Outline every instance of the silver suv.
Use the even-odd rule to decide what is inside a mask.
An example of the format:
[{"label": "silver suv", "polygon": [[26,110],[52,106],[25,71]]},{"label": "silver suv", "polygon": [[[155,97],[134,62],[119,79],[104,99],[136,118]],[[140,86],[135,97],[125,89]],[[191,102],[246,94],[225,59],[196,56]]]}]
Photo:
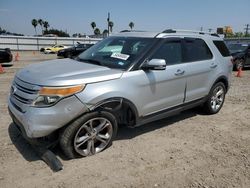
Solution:
[{"label": "silver suv", "polygon": [[55,60],[30,65],[18,72],[15,77],[12,85],[8,104],[10,114],[14,123],[21,131],[26,139],[39,141],[46,140],[50,143],[57,140],[62,150],[68,158],[74,158],[78,156],[89,156],[102,151],[110,146],[117,133],[118,125],[123,125],[134,127],[163,118],[193,107],[200,106],[209,114],[214,114],[220,111],[225,99],[225,95],[229,88],[232,66],[230,54],[222,39],[213,34],[189,31],[167,30],[161,33],[141,32],[124,32],[104,39],[81,54],[74,60],[69,59]]}]

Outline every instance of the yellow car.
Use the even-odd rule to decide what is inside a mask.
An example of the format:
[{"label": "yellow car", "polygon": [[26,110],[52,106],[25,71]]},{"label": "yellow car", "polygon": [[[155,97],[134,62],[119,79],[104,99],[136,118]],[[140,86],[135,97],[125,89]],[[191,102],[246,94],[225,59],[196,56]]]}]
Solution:
[{"label": "yellow car", "polygon": [[44,53],[48,54],[49,53],[56,53],[60,50],[67,48],[66,46],[62,45],[55,45],[51,47],[49,47],[44,49]]}]

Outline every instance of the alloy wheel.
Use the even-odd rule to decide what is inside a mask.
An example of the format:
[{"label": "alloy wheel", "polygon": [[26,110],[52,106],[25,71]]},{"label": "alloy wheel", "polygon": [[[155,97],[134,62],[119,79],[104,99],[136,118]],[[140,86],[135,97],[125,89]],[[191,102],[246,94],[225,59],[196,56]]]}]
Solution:
[{"label": "alloy wheel", "polygon": [[221,107],[223,103],[225,95],[223,87],[219,85],[220,86],[218,86],[214,89],[213,94],[211,98],[211,107],[213,111],[218,111]]},{"label": "alloy wheel", "polygon": [[97,117],[99,118],[94,118],[89,120],[80,127],[75,136],[74,141],[74,148],[76,152],[82,156],[86,156],[93,155],[100,152],[106,148],[109,144],[111,140],[113,132],[113,127],[110,121],[107,119],[103,117]]}]

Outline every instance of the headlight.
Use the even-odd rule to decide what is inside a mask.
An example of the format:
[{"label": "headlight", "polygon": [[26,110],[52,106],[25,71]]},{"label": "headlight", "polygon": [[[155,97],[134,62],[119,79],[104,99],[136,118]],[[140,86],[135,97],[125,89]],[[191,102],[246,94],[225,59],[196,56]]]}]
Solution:
[{"label": "headlight", "polygon": [[56,103],[61,99],[65,97],[70,96],[81,91],[85,88],[85,85],[75,85],[77,86],[59,87],[42,87],[39,92],[39,96],[34,100],[33,105],[34,106],[41,107],[45,107],[50,106]]}]

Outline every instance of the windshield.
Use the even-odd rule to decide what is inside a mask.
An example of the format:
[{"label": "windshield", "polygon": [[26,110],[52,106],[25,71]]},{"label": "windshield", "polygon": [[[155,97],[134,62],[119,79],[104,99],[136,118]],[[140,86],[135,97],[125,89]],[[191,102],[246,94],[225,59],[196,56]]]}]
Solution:
[{"label": "windshield", "polygon": [[82,53],[78,56],[77,60],[85,62],[109,67],[110,68],[122,69],[126,69],[135,61],[139,58],[141,57],[139,56],[153,45],[154,38],[147,38],[127,37],[109,37],[105,39],[96,44]]},{"label": "windshield", "polygon": [[229,50],[232,51],[243,51],[247,49],[248,45],[246,44],[229,44],[228,47]]}]

